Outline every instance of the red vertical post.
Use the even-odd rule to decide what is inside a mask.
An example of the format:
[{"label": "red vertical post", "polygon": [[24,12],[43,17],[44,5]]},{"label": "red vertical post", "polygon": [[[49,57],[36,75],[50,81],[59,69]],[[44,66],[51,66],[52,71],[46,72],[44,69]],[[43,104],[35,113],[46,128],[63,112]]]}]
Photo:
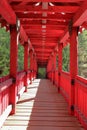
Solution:
[{"label": "red vertical post", "polygon": [[10,42],[10,75],[13,79],[13,83],[10,89],[10,104],[12,104],[12,110],[11,114],[14,114],[15,113],[16,101],[16,94],[18,93],[16,91],[17,87],[16,89],[17,85],[16,87],[17,81],[17,68],[18,64],[17,66],[18,51],[18,40],[19,34],[18,34],[16,29],[16,25],[12,26],[10,26],[10,37],[11,35]]},{"label": "red vertical post", "polygon": [[32,79],[33,67],[33,53],[31,49],[30,54],[30,72],[31,70],[30,74],[31,72],[30,77],[30,84],[32,84]]},{"label": "red vertical post", "polygon": [[34,75],[36,79],[37,75],[37,66],[36,57],[35,59],[35,75]]},{"label": "red vertical post", "polygon": [[33,80],[34,82],[35,74],[35,56],[33,56]]},{"label": "red vertical post", "polygon": [[34,74],[34,78],[36,78],[37,72],[37,65],[36,58],[35,56],[34,63],[34,72],[35,70]]},{"label": "red vertical post", "polygon": [[28,84],[27,80],[28,72],[28,61],[29,51],[29,47],[27,41],[24,45],[24,69],[26,73],[25,78],[24,84],[25,86],[25,92],[27,92],[27,88]]},{"label": "red vertical post", "polygon": [[49,64],[50,70],[50,81],[52,81],[52,68],[51,57],[50,60]]},{"label": "red vertical post", "polygon": [[51,80],[53,84],[53,71],[54,67],[53,56],[51,58]]},{"label": "red vertical post", "polygon": [[72,31],[72,32],[70,36],[70,69],[71,83],[70,93],[69,106],[70,114],[72,114],[73,116],[74,112],[75,98],[75,78],[77,74],[77,28],[73,28]]},{"label": "red vertical post", "polygon": [[61,43],[59,43],[58,48],[59,52],[58,50],[58,92],[60,92],[60,86],[61,78],[62,66],[62,54],[63,44]]},{"label": "red vertical post", "polygon": [[55,79],[56,67],[56,51],[54,54],[54,69],[53,80],[53,84],[55,84]]}]

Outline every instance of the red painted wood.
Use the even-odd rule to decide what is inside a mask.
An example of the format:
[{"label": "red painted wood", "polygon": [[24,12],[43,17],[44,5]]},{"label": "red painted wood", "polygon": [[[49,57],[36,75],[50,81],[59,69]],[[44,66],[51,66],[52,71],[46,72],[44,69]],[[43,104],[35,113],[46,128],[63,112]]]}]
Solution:
[{"label": "red painted wood", "polygon": [[[7,23],[11,24],[15,24],[14,26],[11,26],[11,42],[10,69],[10,76],[15,79],[12,85],[12,80],[6,81],[4,81],[8,79],[7,78],[3,79],[5,78],[0,79],[1,84],[0,91],[0,114],[5,110],[9,103],[9,99],[10,99],[10,103],[13,105],[13,109],[12,113],[15,113],[16,95],[17,97],[24,84],[26,87],[30,80],[35,79],[38,68],[39,67],[47,67],[47,77],[56,84],[58,83],[58,88],[64,96],[69,104],[69,109],[72,114],[71,107],[73,105],[75,105],[75,113],[78,118],[83,125],[87,128],[86,117],[87,119],[87,101],[85,100],[87,97],[87,81],[78,77],[79,78],[76,77],[77,73],[77,43],[76,39],[77,33],[77,29],[72,27],[79,26],[83,26],[80,28],[82,31],[82,27],[83,27],[87,28],[86,25],[87,17],[87,1],[85,0],[50,0],[52,1],[46,0],[40,0],[43,2],[39,6],[35,6],[35,2],[39,2],[40,1],[36,0],[32,3],[31,0],[11,0],[5,1],[7,0],[1,0],[0,5],[0,15],[1,13],[0,19],[1,27],[5,26],[7,30],[9,30],[9,26]],[[29,45],[29,50],[28,49],[25,44],[24,55],[24,71],[26,71],[26,75],[25,72],[23,72],[17,73],[17,61],[18,45],[18,41],[15,41],[18,39],[16,30],[16,17],[18,17],[20,21],[21,25],[20,30],[20,41],[23,46],[26,41],[28,43],[27,46]],[[69,42],[70,42],[70,74],[63,72],[62,71],[62,51],[63,47]],[[52,52],[53,54],[57,48],[58,46],[58,72],[56,71],[55,60],[55,56],[52,56]],[[72,19],[73,24],[71,29],[72,33],[69,37],[69,21]],[[30,50],[30,70],[28,70],[28,51]],[[72,78],[76,81],[75,85],[71,85]],[[53,6],[48,3],[43,3],[46,2],[53,2]],[[49,6],[45,9],[46,4]],[[11,89],[9,90],[10,86],[11,84]],[[24,82],[24,77],[25,79],[26,82]],[[10,92],[10,97],[9,95]]]},{"label": "red painted wood", "polygon": [[[0,84],[0,117],[2,115],[9,105],[10,97],[10,87],[12,84],[12,79],[8,79],[8,80],[3,82],[3,83]],[[1,127],[1,123],[0,125]]]},{"label": "red painted wood", "polygon": [[16,96],[18,96],[19,92],[24,86],[24,84],[25,72],[20,72],[16,74],[18,75],[17,76],[16,87],[17,85],[16,92]]},{"label": "red painted wood", "polygon": [[[71,83],[73,79],[74,81],[77,74],[77,70],[78,72],[77,67],[77,28],[73,28],[72,31],[72,33],[70,37],[70,69]],[[74,106],[75,102],[75,84],[71,84],[70,93],[69,106],[71,110],[71,106]],[[74,111],[70,110],[71,113],[73,114]]]},{"label": "red painted wood", "polygon": [[64,44],[60,43],[58,45],[58,91],[60,91],[60,81],[61,77],[62,65],[62,51],[63,45]]},{"label": "red painted wood", "polygon": [[53,59],[52,63],[53,61],[53,70],[52,68],[53,72],[53,84],[55,84],[55,77],[56,65],[56,52],[54,52]]},{"label": "red painted wood", "polygon": [[27,80],[28,72],[28,62],[29,52],[29,48],[28,43],[25,43],[24,48],[24,67],[25,73],[26,71],[24,86],[25,84],[25,90],[27,93],[27,88],[28,84]]},{"label": "red painted wood", "polygon": [[[73,1],[69,0],[40,0],[41,2],[45,1],[43,2],[59,2],[57,1],[61,2],[65,2],[64,3],[70,2],[71,3],[76,2],[76,3],[80,1],[78,0],[71,0]],[[24,0],[8,0],[13,2],[16,1],[16,2],[19,1],[24,2],[22,1]],[[30,2],[32,1],[30,0],[25,0],[25,3]],[[34,2],[38,2],[38,0],[34,0]],[[85,0],[80,0],[83,1]]]},{"label": "red painted wood", "polygon": [[67,6],[69,5],[65,6],[60,6],[62,5],[58,6],[58,4],[56,7],[56,4],[54,9],[52,6],[51,7],[50,5],[48,10],[44,9],[42,9],[42,6],[39,6],[39,8],[34,6],[26,5],[20,5],[18,6],[13,6],[13,8],[15,11],[16,12],[22,12],[26,11],[26,8],[28,12],[33,12],[31,13],[36,12],[41,12],[41,13],[45,12],[49,13],[50,12],[57,12],[55,13],[66,12],[64,13],[70,12],[74,13],[75,12],[78,10],[79,6],[69,6],[71,5]]},{"label": "red painted wood", "polygon": [[75,14],[74,18],[73,22],[74,20],[74,26],[79,26],[83,24],[85,20],[86,22],[87,20],[87,16],[86,18],[87,14],[87,4],[86,0],[85,1],[76,14]]},{"label": "red painted wood", "polygon": [[9,79],[10,77],[10,75],[5,75],[7,76],[0,77],[0,83],[1,83]]},{"label": "red painted wood", "polygon": [[6,89],[11,86],[9,85],[12,85],[12,79],[9,79],[5,81],[0,84],[0,93],[4,91],[6,90],[4,89]]},{"label": "red painted wood", "polygon": [[30,77],[30,84],[32,84],[33,72],[33,51],[31,49],[30,54],[30,72],[31,70]]},{"label": "red painted wood", "polygon": [[54,77],[55,75],[55,84],[58,88],[58,70],[56,70],[55,73]]},{"label": "red painted wood", "polygon": [[71,81],[70,77],[70,73],[62,71],[61,73],[60,84],[61,87],[60,90],[63,95],[68,103],[69,103],[70,95]]},{"label": "red painted wood", "polygon": [[27,36],[25,31],[21,25],[20,30],[20,37],[24,40],[22,41],[28,42],[28,36]]},{"label": "red painted wood", "polygon": [[17,72],[17,68],[18,64],[17,66],[18,62],[17,64],[18,52],[18,36],[19,36],[16,30],[16,26],[11,26],[10,31],[11,38],[10,43],[10,74],[13,79],[13,83],[10,89],[10,104],[12,104],[12,114],[16,113],[15,112],[16,102],[16,100],[17,87],[16,84]]},{"label": "red painted wood", "polygon": [[11,7],[6,0],[1,0],[0,3],[0,13],[6,21],[10,24],[16,24],[16,16],[14,12]]},{"label": "red painted wood", "polygon": [[17,70],[17,66],[18,62],[17,64],[18,49],[18,40],[17,40],[19,36],[16,30],[16,26],[11,26],[10,33],[11,37],[10,42],[10,75],[15,78],[16,78]]},{"label": "red painted wood", "polygon": [[87,80],[77,76],[76,79],[75,95],[75,103],[76,109],[75,110],[75,114],[78,118],[85,128],[86,130],[87,128],[87,124],[86,120],[87,116],[87,99],[86,101],[87,97],[87,83],[86,85]]}]

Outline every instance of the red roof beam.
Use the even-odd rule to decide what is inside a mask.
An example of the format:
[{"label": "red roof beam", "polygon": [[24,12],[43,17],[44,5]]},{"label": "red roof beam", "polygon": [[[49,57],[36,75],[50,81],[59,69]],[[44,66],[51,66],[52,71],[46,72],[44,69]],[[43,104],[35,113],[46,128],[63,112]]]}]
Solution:
[{"label": "red roof beam", "polygon": [[22,26],[20,28],[20,34],[22,38],[23,38],[25,42],[28,42],[28,37],[25,32]]},{"label": "red roof beam", "polygon": [[34,19],[38,20],[39,19],[63,19],[61,20],[66,19],[67,20],[71,18],[73,14],[72,13],[68,14],[62,14],[62,11],[61,14],[57,14],[59,13],[52,15],[46,15],[48,16],[44,18],[42,15],[38,15],[31,13],[33,14],[27,13],[28,14],[21,13],[17,13],[15,14],[19,17],[17,18],[21,18],[32,19],[30,20]]},{"label": "red roof beam", "polygon": [[[73,18],[73,26],[77,26],[77,27],[81,25],[86,21],[87,21],[87,1],[85,0],[85,1],[78,11]],[[69,38],[69,33],[68,28],[67,26],[65,33],[61,39],[60,42],[63,43]]]},{"label": "red roof beam", "polygon": [[74,26],[78,26],[82,25],[86,20],[87,22],[87,0],[85,0],[85,2],[83,4],[74,17],[73,21],[74,25],[73,23]]},{"label": "red roof beam", "polygon": [[65,6],[55,6],[55,8],[52,8],[50,5],[48,10],[42,9],[42,6],[38,7],[40,8],[28,5],[24,5],[14,6],[16,5],[12,6],[12,8],[13,8],[15,12],[28,12],[32,13],[36,12],[40,13],[47,12],[48,13],[52,12],[59,13],[63,12],[68,13],[74,13],[78,10],[79,6],[75,5],[77,6],[69,6],[71,5]]},{"label": "red roof beam", "polygon": [[52,29],[56,30],[63,29],[67,26],[63,25],[23,25],[23,28],[26,29],[31,29],[32,27],[32,30],[37,29],[45,29],[46,28],[48,30],[52,30]]},{"label": "red roof beam", "polygon": [[[28,19],[21,19],[21,24],[23,25],[27,25],[27,24],[32,26],[33,25],[42,25],[42,21],[43,20],[34,20],[32,21]],[[46,25],[52,25],[63,26],[61,25],[66,26],[68,23],[68,21],[60,21],[62,22],[58,21],[47,21],[47,24]],[[43,24],[44,25],[46,24]]]},{"label": "red roof beam", "polygon": [[[85,1],[83,0],[34,0],[34,2],[63,2],[68,3],[66,2],[74,3],[72,2],[78,3],[76,2]],[[24,1],[25,3],[30,2],[32,1],[30,0],[7,0],[10,2],[19,2],[17,1],[22,2]]]},{"label": "red roof beam", "polygon": [[[37,26],[35,29],[32,25],[31,27],[29,26],[23,26],[23,27],[26,31],[30,31],[33,30],[31,31],[38,30],[44,30],[45,28],[39,27]],[[47,27],[46,26],[46,30],[64,30],[66,28],[64,27],[60,26],[62,27],[57,27],[57,26],[54,28],[50,26],[51,27]]]},{"label": "red roof beam", "polygon": [[10,5],[8,4],[7,0],[1,0],[0,3],[0,13],[5,20],[10,24],[16,24],[16,16]]}]

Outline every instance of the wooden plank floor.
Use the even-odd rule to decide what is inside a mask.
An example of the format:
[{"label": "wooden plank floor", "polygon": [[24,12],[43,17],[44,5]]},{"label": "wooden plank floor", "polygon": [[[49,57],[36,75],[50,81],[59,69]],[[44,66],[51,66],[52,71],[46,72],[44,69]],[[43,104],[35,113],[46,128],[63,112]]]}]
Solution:
[{"label": "wooden plank floor", "polygon": [[0,129],[3,130],[84,130],[81,126],[81,125],[77,120],[75,117],[69,115],[68,112],[68,108],[66,103],[62,95],[57,93],[57,89],[56,87],[52,85],[52,83],[48,80],[42,79],[44,80],[36,79],[33,83],[33,84],[28,87],[28,92],[23,94],[19,101],[18,102],[16,108],[16,114],[12,116],[9,116],[7,120],[5,121],[4,126]]}]

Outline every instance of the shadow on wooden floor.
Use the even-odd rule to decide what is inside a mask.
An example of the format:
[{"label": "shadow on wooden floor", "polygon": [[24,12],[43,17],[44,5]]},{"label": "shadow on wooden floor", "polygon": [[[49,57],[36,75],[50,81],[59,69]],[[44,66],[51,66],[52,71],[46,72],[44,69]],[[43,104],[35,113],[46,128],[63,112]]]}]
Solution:
[{"label": "shadow on wooden floor", "polygon": [[4,125],[2,129],[0,130],[19,130],[17,129],[24,130],[83,130],[80,123],[78,122],[76,118],[69,115],[68,112],[68,108],[67,104],[62,96],[62,95],[57,93],[57,88],[54,86],[52,84],[49,80],[43,79],[44,80],[36,79],[33,84],[28,87],[28,92],[23,94],[19,101],[18,101],[16,109],[16,114],[12,116],[9,116]]}]

